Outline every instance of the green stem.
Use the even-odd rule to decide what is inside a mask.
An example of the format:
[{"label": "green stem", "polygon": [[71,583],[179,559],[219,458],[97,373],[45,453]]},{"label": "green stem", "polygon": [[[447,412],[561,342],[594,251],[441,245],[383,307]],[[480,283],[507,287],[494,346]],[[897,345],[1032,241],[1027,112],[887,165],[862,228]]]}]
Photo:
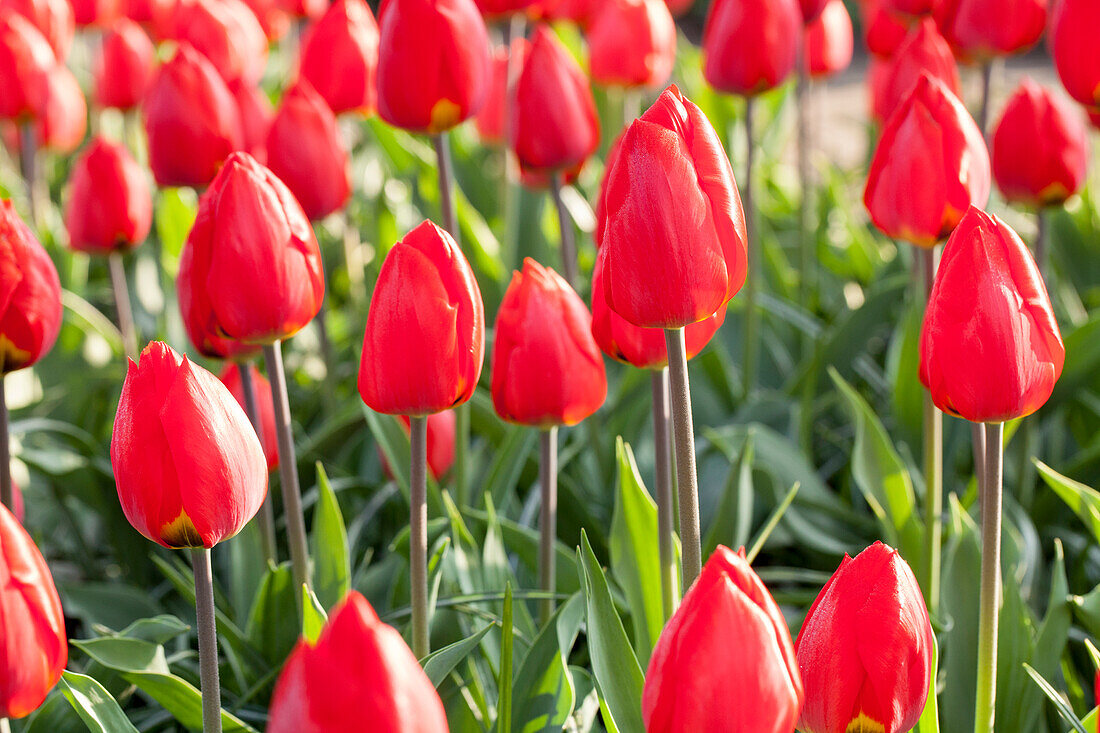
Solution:
[{"label": "green stem", "polygon": [[557,510],[557,482],[558,464],[557,438],[558,428],[554,426],[540,432],[540,453],[539,476],[541,499],[540,522],[539,567],[540,589],[550,595],[539,601],[540,621],[545,624],[553,616],[555,605],[553,594],[556,588],[555,549]]},{"label": "green stem", "polygon": [[427,557],[427,417],[410,417],[410,570],[412,626],[412,649],[417,659],[422,659],[430,653],[430,638]]},{"label": "green stem", "polygon": [[34,121],[28,120],[21,123],[19,127],[20,143],[20,152],[19,159],[20,171],[25,183],[33,227],[37,230],[39,226],[39,204],[37,190],[37,165],[36,157],[37,145],[35,125]]},{"label": "green stem", "polygon": [[210,551],[206,548],[192,548],[191,552],[193,565],[196,600],[196,615],[199,646],[200,680],[202,699],[203,725],[203,733],[221,733],[220,689],[216,625]]},{"label": "green stem", "polygon": [[127,356],[131,359],[137,359],[139,354],[138,341],[134,320],[127,279],[121,253],[116,251],[109,254],[108,259],[109,272],[118,321],[119,328]]},{"label": "green stem", "polygon": [[[924,473],[926,489],[925,510],[926,565],[925,574],[928,609],[934,613],[938,607],[940,595],[941,555],[942,549],[943,457],[942,445],[943,415],[933,402],[930,391],[925,390],[923,409],[923,437]],[[935,252],[934,248],[922,248],[920,252],[925,285],[925,301],[929,296],[934,282],[936,269]]]},{"label": "green stem", "polygon": [[564,183],[564,172],[554,172],[551,178],[551,194],[558,214],[561,242],[560,252],[562,260],[562,272],[567,282],[576,290],[578,279],[576,246],[572,220],[564,204],[561,194]]},{"label": "green stem", "polygon": [[1001,588],[1000,549],[1001,534],[1003,443],[1003,423],[990,423],[985,425],[985,478],[982,494],[981,518],[982,542],[979,631],[975,733],[988,733],[994,729],[996,685],[998,618]]},{"label": "green stem", "polygon": [[670,375],[671,412],[673,424],[680,520],[680,536],[682,545],[683,571],[682,575],[684,587],[688,589],[700,573],[702,565],[697,476],[693,425],[688,377],[684,328],[665,329],[666,345]]},{"label": "green stem", "polygon": [[653,427],[655,450],[655,482],[656,490],[659,558],[661,570],[662,600],[662,609],[665,622],[675,613],[679,597],[678,577],[674,549],[674,498],[672,486],[671,451],[669,428],[670,417],[669,392],[669,372],[667,368],[651,372]]},{"label": "green stem", "polygon": [[745,305],[744,380],[743,391],[746,398],[754,390],[756,378],[759,344],[759,316],[756,305],[761,269],[760,247],[755,225],[755,206],[753,192],[753,179],[755,154],[753,141],[755,97],[748,96],[745,103],[746,165],[743,189],[743,200],[747,237],[747,254],[748,268],[745,292]]},{"label": "green stem", "polygon": [[[811,151],[810,130],[811,80],[808,73],[807,61],[803,58],[800,62],[797,80],[798,144],[798,173],[802,200],[799,215],[799,305],[808,312],[812,311],[811,301],[815,270],[814,263],[814,249],[811,230],[813,220],[812,216],[815,202],[811,179],[810,160]],[[808,332],[803,337],[803,359],[807,358],[812,347]]]},{"label": "green stem", "polygon": [[985,480],[984,476],[985,468],[986,440],[985,431],[982,423],[972,423],[972,450],[974,465],[975,477],[977,481],[979,492],[979,505],[983,499],[982,490]]},{"label": "green stem", "polygon": [[459,229],[457,225],[457,217],[454,193],[454,182],[451,157],[448,142],[447,133],[443,132],[433,136],[433,143],[437,157],[438,184],[440,197],[441,215],[444,228],[448,231],[457,243],[461,246],[461,238]]},{"label": "green stem", "polygon": [[0,372],[0,503],[10,510],[13,508],[13,486],[11,472],[9,415],[6,400],[4,375]]},{"label": "green stem", "polygon": [[[251,362],[238,364],[245,405],[245,410],[262,446],[265,437],[258,407],[254,381],[251,372],[252,367]],[[257,519],[263,549],[266,560],[277,564],[277,549],[273,506],[271,494],[267,492]]]},{"label": "green stem", "polygon": [[469,448],[471,437],[471,408],[468,401],[453,408],[455,413],[455,459],[453,469],[456,496],[460,506],[475,506],[474,497],[469,496],[470,487],[467,480]]}]

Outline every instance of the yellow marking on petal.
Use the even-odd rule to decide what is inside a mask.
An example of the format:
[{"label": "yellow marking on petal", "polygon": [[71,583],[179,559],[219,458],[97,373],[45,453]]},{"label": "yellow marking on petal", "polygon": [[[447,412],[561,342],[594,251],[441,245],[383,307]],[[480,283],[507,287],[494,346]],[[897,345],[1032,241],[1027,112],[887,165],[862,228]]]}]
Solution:
[{"label": "yellow marking on petal", "polygon": [[448,130],[458,124],[461,120],[461,107],[449,99],[442,99],[435,104],[431,111],[431,119],[429,127],[429,133],[436,134]]},{"label": "yellow marking on petal", "polygon": [[870,718],[864,712],[860,711],[856,718],[849,723],[846,729],[846,733],[885,733],[885,726],[881,723]]},{"label": "yellow marking on petal", "polygon": [[174,548],[197,548],[205,546],[201,536],[192,521],[182,509],[180,514],[173,520],[162,527],[160,532],[161,538],[166,544]]},{"label": "yellow marking on petal", "polygon": [[24,367],[31,359],[31,353],[17,348],[9,338],[4,335],[0,334],[0,374],[4,374]]}]

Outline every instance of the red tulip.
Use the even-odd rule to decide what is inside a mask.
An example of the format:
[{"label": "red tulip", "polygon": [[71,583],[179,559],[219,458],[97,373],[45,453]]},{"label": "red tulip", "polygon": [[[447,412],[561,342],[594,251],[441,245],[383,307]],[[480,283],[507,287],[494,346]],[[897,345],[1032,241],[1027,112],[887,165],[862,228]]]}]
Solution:
[{"label": "red tulip", "polygon": [[0,718],[23,718],[38,708],[59,679],[67,663],[67,639],[63,611],[50,570],[35,544],[11,511],[0,505],[0,616],[3,620],[5,633],[0,638]]},{"label": "red tulip", "polygon": [[629,126],[601,194],[604,219],[596,234],[604,261],[604,290],[608,307],[631,323],[644,327],[677,328],[708,318],[726,305],[742,286],[747,274],[746,230],[740,198],[728,158],[715,131],[703,113],[674,86],[665,91],[651,109]]},{"label": "red tulip", "polygon": [[750,96],[776,87],[784,82],[795,69],[803,26],[797,0],[714,0],[707,16],[703,35],[704,75],[711,86],[722,92]]},{"label": "red tulip", "polygon": [[78,148],[85,138],[87,119],[87,105],[82,91],[73,73],[65,65],[57,64],[45,76],[44,96],[41,100],[41,106],[36,114],[36,143],[38,147],[61,153],[70,153]]},{"label": "red tulip", "polygon": [[808,59],[810,75],[815,78],[822,78],[836,74],[846,69],[851,64],[854,48],[854,36],[851,18],[842,0],[830,0],[818,18],[806,26],[805,35],[805,51]]},{"label": "red tulip", "polygon": [[495,20],[505,18],[512,15],[524,12],[539,0],[475,0],[479,9],[487,19]]},{"label": "red tulip", "polygon": [[918,17],[932,14],[935,5],[938,0],[882,0],[883,6],[895,13],[913,17]]},{"label": "red tulip", "polygon": [[150,342],[136,363],[130,359],[113,430],[110,455],[120,502],[130,524],[147,538],[168,548],[211,547],[235,535],[256,514],[267,493],[267,471],[263,451],[248,418],[223,384],[212,374],[182,357],[162,342]]},{"label": "red tulip", "polygon": [[594,100],[583,71],[550,29],[540,24],[534,33],[530,52],[516,86],[516,100],[513,127],[515,150],[520,163],[524,168],[537,171],[552,171],[579,168],[599,145],[599,124]]},{"label": "red tulip", "polygon": [[47,76],[58,64],[48,42],[38,29],[22,15],[9,8],[1,8],[0,13],[0,117],[22,121],[34,117],[40,112],[46,93]]},{"label": "red tulip", "polygon": [[334,610],[315,644],[301,640],[290,655],[276,684],[271,707],[268,733],[329,733],[362,729],[367,720],[371,729],[391,733],[447,733],[448,725],[443,705],[431,682],[398,631],[381,622],[365,598],[353,590]]},{"label": "red tulip", "polygon": [[122,0],[70,0],[72,4],[76,26],[81,27],[107,27],[122,15]]},{"label": "red tulip", "polygon": [[149,148],[149,163],[158,184],[162,186],[187,186],[202,187],[209,184],[228,155],[242,146],[241,118],[235,100],[211,63],[187,43],[182,43],[172,57],[158,71],[143,103],[143,109]]},{"label": "red tulip", "polygon": [[10,199],[0,202],[0,376],[30,366],[39,360],[53,345],[60,329],[62,314],[60,283],[57,272],[47,253],[15,211]]},{"label": "red tulip", "polygon": [[74,35],[74,21],[72,5],[66,0],[1,0],[0,8],[11,8],[27,19],[39,30],[50,46],[56,58],[63,61],[68,57]]},{"label": "red tulip", "polygon": [[745,559],[743,550],[738,553],[719,545],[659,637],[648,666],[642,700],[642,710],[647,733],[680,733],[688,731],[742,731],[756,733],[791,733],[803,701],[803,689],[787,624],[771,595]]},{"label": "red tulip", "polygon": [[[484,104],[475,118],[476,127],[483,144],[502,144],[504,140],[505,112],[505,101],[508,91],[508,80],[510,57],[508,48],[501,46],[495,48],[492,60],[490,87]],[[530,51],[530,43],[524,38],[518,38],[512,41],[511,53],[519,56],[516,61],[517,71],[517,81]]]},{"label": "red tulip", "polygon": [[420,133],[437,134],[450,129],[478,112],[487,95],[490,78],[490,48],[485,24],[473,0],[385,0],[380,9],[380,37],[378,75],[378,107],[381,118],[393,126]]},{"label": "red tulip", "polygon": [[280,0],[280,4],[284,11],[293,17],[298,18],[314,20],[321,18],[325,13],[329,6],[328,0]]},{"label": "red tulip", "polygon": [[809,24],[816,20],[820,15],[830,0],[799,0],[800,10],[804,24]]},{"label": "red tulip", "polygon": [[103,37],[101,57],[96,65],[94,77],[95,99],[100,106],[128,110],[139,105],[150,87],[156,70],[156,59],[155,48],[146,33],[135,22],[121,17]]},{"label": "red tulip", "polygon": [[152,199],[144,171],[132,157],[124,146],[98,136],[77,160],[71,173],[71,183],[65,217],[71,248],[92,253],[108,253],[112,251],[130,249],[142,243],[148,234],[152,219]]},{"label": "red tulip", "polygon": [[852,559],[846,555],[809,610],[798,637],[795,648],[805,691],[805,704],[797,727],[807,733],[843,733],[854,730],[875,730],[897,733],[915,728],[920,718],[930,689],[931,660],[935,644],[923,597],[912,571],[897,551],[878,541]]},{"label": "red tulip", "polygon": [[602,85],[629,87],[660,87],[667,83],[675,63],[677,31],[672,16],[664,0],[610,0],[595,16],[586,34],[590,50],[590,71],[593,81]]},{"label": "red tulip", "polygon": [[864,195],[864,202],[876,226],[888,236],[924,247],[932,247],[949,235],[970,205],[983,206],[988,200],[991,182],[989,157],[981,132],[962,104],[940,81],[925,73],[887,123],[874,154]]},{"label": "red tulip", "polygon": [[349,152],[341,137],[334,114],[325,101],[305,80],[301,80],[286,93],[268,131],[266,145],[267,163],[273,173],[287,185],[311,220],[319,220],[340,209],[347,203],[351,192]]},{"label": "red tulip", "polygon": [[861,4],[865,42],[870,52],[880,58],[891,58],[904,41],[909,32],[909,21],[888,8],[886,0],[867,0]]},{"label": "red tulip", "polygon": [[366,115],[373,113],[377,102],[377,71],[379,59],[379,29],[369,6],[362,0],[337,0],[317,23],[304,42],[302,49],[300,76],[308,81],[326,101],[336,114],[353,111]]},{"label": "red tulip", "polygon": [[514,272],[497,314],[492,359],[491,391],[496,412],[506,421],[543,428],[576,424],[595,412],[605,401],[607,390],[606,374],[601,354],[591,334],[591,317],[585,305],[565,280],[550,268],[544,268],[532,259],[525,258],[522,272]]},{"label": "red tulip", "polygon": [[249,8],[258,21],[268,41],[275,42],[283,38],[290,27],[290,19],[286,11],[282,8],[277,0],[244,0],[244,4]]},{"label": "red tulip", "polygon": [[469,265],[451,235],[427,220],[394,245],[383,263],[371,301],[365,333],[358,388],[365,403],[376,412],[398,415],[421,416],[446,410],[470,399],[480,376],[484,352],[484,308],[477,282]]},{"label": "red tulip", "polygon": [[912,28],[889,62],[879,94],[874,97],[874,116],[880,122],[885,122],[902,103],[923,74],[929,74],[942,82],[957,98],[960,94],[960,84],[957,64],[949,46],[937,30],[932,19],[925,19]]},{"label": "red tulip", "polygon": [[241,0],[181,0],[168,17],[165,33],[167,39],[188,43],[208,59],[226,82],[239,78],[256,84],[262,76],[267,57],[267,38],[255,15]]},{"label": "red tulip", "polygon": [[305,326],[319,312],[325,288],[321,257],[315,235],[305,214],[286,185],[246,153],[236,152],[229,157],[208,190],[200,198],[197,217],[181,255],[178,289],[183,320],[203,324],[202,333],[211,333],[252,344],[264,344],[288,338]]},{"label": "red tulip", "polygon": [[[260,441],[265,458],[268,471],[273,471],[278,467],[279,459],[272,390],[269,381],[249,362],[246,367],[250,372],[262,434]],[[228,362],[218,377],[240,406],[247,411],[245,397],[240,369],[241,365],[235,362]]]},{"label": "red tulip", "polygon": [[1035,207],[1060,205],[1082,188],[1086,178],[1088,159],[1088,132],[1079,111],[1062,98],[1025,77],[1019,88],[1009,100],[993,135],[992,160],[994,178],[1007,200]]},{"label": "red tulip", "polygon": [[1032,256],[1017,234],[1003,221],[972,207],[948,240],[928,304],[921,335],[920,378],[941,411],[975,422],[1000,422],[1030,415],[1045,403],[1061,373],[1066,354],[1043,280]]},{"label": "red tulip", "polygon": [[1100,46],[1097,42],[1096,30],[1100,25],[1100,5],[1093,0],[1058,0],[1053,4],[1048,39],[1051,54],[1060,79],[1071,96],[1086,107],[1100,107]]},{"label": "red tulip", "polygon": [[234,97],[240,117],[243,143],[239,149],[250,154],[260,163],[267,163],[267,138],[274,116],[274,111],[264,91],[256,84],[246,82],[240,78],[228,84],[228,90]]},{"label": "red tulip", "polygon": [[935,0],[934,16],[941,32],[951,45],[968,58],[980,60],[1022,52],[1035,44],[1042,35],[1046,25],[1047,0]]},{"label": "red tulip", "polygon": [[[456,416],[452,409],[428,415],[426,419],[427,433],[427,464],[433,478],[437,481],[444,476],[454,463],[455,449]],[[379,447],[379,454],[383,464],[383,470],[387,475],[392,477],[390,466]],[[408,436],[411,422],[408,416],[400,416],[399,419]]]},{"label": "red tulip", "polygon": [[537,0],[535,4],[530,7],[530,15],[537,20],[544,21],[570,21],[582,29],[586,28],[600,6],[599,0]]},{"label": "red tulip", "polygon": [[148,29],[161,27],[178,0],[123,0],[123,10],[124,16]]}]

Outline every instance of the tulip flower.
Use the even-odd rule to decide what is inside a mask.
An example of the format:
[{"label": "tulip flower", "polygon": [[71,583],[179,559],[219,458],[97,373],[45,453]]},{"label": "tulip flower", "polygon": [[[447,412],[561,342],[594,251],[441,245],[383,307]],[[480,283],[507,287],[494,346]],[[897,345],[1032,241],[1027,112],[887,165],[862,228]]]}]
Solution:
[{"label": "tulip flower", "polygon": [[276,42],[284,37],[290,26],[290,18],[284,9],[277,0],[244,0],[244,4],[255,16],[269,43]]},{"label": "tulip flower", "polygon": [[874,61],[892,58],[909,33],[909,23],[905,17],[899,15],[889,8],[888,0],[867,0],[861,4],[864,38],[869,51],[877,57]]},{"label": "tulip flower", "polygon": [[499,145],[505,143],[506,110],[508,99],[510,69],[514,62],[517,77],[522,73],[522,69],[530,52],[530,43],[524,38],[517,38],[512,43],[510,48],[502,46],[496,48],[493,54],[490,86],[485,103],[475,118],[475,124],[482,143]]},{"label": "tulip flower", "polygon": [[530,15],[535,19],[541,21],[570,21],[583,30],[587,27],[595,13],[599,8],[599,0],[537,0],[535,4],[530,7]]},{"label": "tulip flower", "polygon": [[586,34],[590,50],[590,72],[594,82],[607,86],[632,87],[660,87],[666,84],[672,72],[676,53],[676,27],[668,7],[663,0],[610,0],[595,16]]},{"label": "tulip flower", "polygon": [[63,62],[68,56],[74,36],[74,19],[72,6],[68,0],[3,0],[0,4],[0,8],[10,8],[20,14],[38,29],[49,44],[56,58]]},{"label": "tulip flower", "polygon": [[113,107],[125,111],[140,105],[152,82],[156,67],[155,48],[146,33],[135,22],[121,17],[103,37],[101,54],[96,65],[94,77],[95,100],[101,107]]},{"label": "tulip flower", "polygon": [[274,111],[264,91],[257,85],[238,79],[228,84],[228,89],[235,99],[240,116],[243,143],[240,149],[248,153],[260,163],[267,163],[267,138],[274,116]]},{"label": "tulip flower", "polygon": [[122,15],[122,0],[71,0],[76,26],[80,28],[96,27],[100,28],[107,27]]},{"label": "tulip flower", "polygon": [[925,602],[912,571],[896,550],[878,541],[852,559],[847,555],[813,602],[794,646],[805,691],[805,704],[797,727],[806,733],[845,733],[851,730],[909,731],[917,725],[931,688],[931,663],[935,644]]},{"label": "tulip flower", "polygon": [[1059,0],[1052,5],[1048,39],[1049,48],[1060,80],[1071,97],[1088,108],[1100,108],[1100,45],[1096,41],[1095,29],[1100,26],[1100,5],[1090,0]]},{"label": "tulip flower", "polygon": [[323,16],[329,5],[325,0],[280,0],[280,5],[284,11],[294,18],[305,19],[315,21]]},{"label": "tulip flower", "polygon": [[881,0],[884,7],[896,14],[915,17],[931,15],[938,0]]},{"label": "tulip flower", "polygon": [[854,36],[851,18],[842,0],[831,0],[816,20],[807,25],[805,33],[805,51],[811,77],[822,78],[836,74],[848,68],[852,59],[854,47]]},{"label": "tulip flower", "polygon": [[23,718],[38,708],[61,677],[68,660],[65,620],[58,594],[50,571],[38,548],[17,519],[6,507],[0,506],[0,618],[4,619],[5,632],[0,639],[0,718]]},{"label": "tulip flower", "polygon": [[537,0],[475,0],[477,6],[487,20],[491,21],[496,20],[506,19],[513,15],[526,12],[528,8],[537,2]]},{"label": "tulip flower", "polygon": [[62,312],[60,283],[56,270],[51,259],[16,212],[10,200],[0,201],[0,271],[5,274],[0,280],[0,377],[14,371],[33,365],[53,346],[60,328]]},{"label": "tulip flower", "polygon": [[799,0],[800,9],[803,19],[803,23],[807,25],[815,21],[820,15],[830,0]]},{"label": "tulip flower", "polygon": [[347,203],[351,192],[349,151],[341,136],[334,114],[325,101],[305,80],[301,80],[286,93],[268,131],[266,143],[267,163],[273,173],[287,185],[311,220],[319,220],[340,209]]},{"label": "tulip flower", "polygon": [[177,0],[123,0],[123,16],[150,30],[162,24]]},{"label": "tulip flower", "polygon": [[984,205],[989,196],[991,180],[989,157],[980,130],[961,103],[942,82],[925,73],[889,119],[874,154],[864,195],[864,202],[876,226],[889,236],[929,249],[951,233],[970,205]]},{"label": "tulip flower", "polygon": [[791,733],[803,702],[803,687],[788,627],[772,596],[746,560],[743,550],[736,553],[724,546],[717,547],[696,582],[684,596],[683,603],[663,629],[649,661],[642,698],[642,712],[647,733],[679,733],[683,731],[751,731],[755,733]]},{"label": "tulip flower", "polygon": [[164,32],[167,39],[189,44],[209,61],[227,83],[239,78],[256,84],[262,76],[267,57],[267,38],[255,15],[241,0],[179,0],[168,17]]},{"label": "tulip flower", "polygon": [[983,61],[996,57],[1019,53],[1028,49],[1038,41],[1045,29],[1048,0],[937,0],[934,5],[934,16],[940,31],[950,44],[968,58]]},{"label": "tulip flower", "polygon": [[395,733],[446,733],[448,726],[443,705],[433,685],[397,630],[381,622],[367,600],[354,590],[333,611],[316,643],[302,639],[290,655],[275,685],[267,733],[299,733],[361,729],[366,720],[373,729]]},{"label": "tulip flower", "polygon": [[187,43],[181,43],[174,55],[158,70],[142,104],[149,147],[149,164],[159,186],[187,186],[202,187],[210,184],[228,155],[242,146],[241,117],[236,103],[225,83],[208,60]]},{"label": "tulip flower", "polygon": [[365,115],[373,113],[377,101],[376,81],[379,58],[379,30],[373,14],[364,0],[336,0],[311,30],[302,47],[300,70],[300,77],[308,81],[325,100],[336,114],[352,111]]},{"label": "tulip flower", "polygon": [[957,64],[949,46],[939,33],[932,19],[926,19],[913,26],[890,60],[881,86],[874,96],[873,114],[880,123],[885,123],[906,98],[923,74],[928,74],[942,82],[954,96],[960,97],[960,82]]},{"label": "tulip flower", "polygon": [[71,248],[80,251],[101,254],[132,249],[144,241],[149,231],[152,219],[152,199],[144,172],[124,146],[98,136],[77,160],[72,169],[69,195],[65,215]]},{"label": "tulip flower", "polygon": [[25,181],[32,208],[32,214],[36,214],[37,198],[35,187],[35,149],[37,145],[35,121],[41,114],[48,93],[49,77],[58,65],[48,41],[36,27],[21,14],[10,8],[0,8],[0,117],[14,121],[18,128],[20,171]]},{"label": "tulip flower", "polygon": [[[35,115],[36,119],[34,145],[39,148],[61,153],[72,153],[84,139],[86,131],[87,107],[83,93],[75,76],[66,66],[59,64],[46,73],[42,96],[39,100],[40,106]],[[17,148],[28,143],[20,138]]]},{"label": "tulip flower", "polygon": [[727,93],[750,96],[772,89],[783,83],[795,69],[802,29],[802,17],[797,0],[715,0],[711,5],[706,20],[703,37],[704,75],[708,83],[716,89]]}]

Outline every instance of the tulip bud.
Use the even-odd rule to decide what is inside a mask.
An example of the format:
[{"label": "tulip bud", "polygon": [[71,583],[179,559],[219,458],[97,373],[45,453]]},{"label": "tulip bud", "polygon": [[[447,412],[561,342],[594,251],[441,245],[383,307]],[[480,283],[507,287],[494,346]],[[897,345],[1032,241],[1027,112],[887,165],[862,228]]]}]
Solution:
[{"label": "tulip bud", "polygon": [[667,83],[675,63],[677,32],[670,10],[663,0],[611,0],[596,15],[586,34],[590,50],[590,71],[593,81],[602,85],[628,87],[661,87]]},{"label": "tulip bud", "polygon": [[379,30],[373,14],[364,0],[337,0],[314,27],[303,44],[299,76],[308,81],[324,99],[336,114],[353,111],[366,115],[372,114],[377,104],[377,71],[379,59]]},{"label": "tulip bud", "polygon": [[48,42],[38,29],[22,15],[9,8],[1,8],[0,13],[0,117],[20,121],[36,117],[42,107],[46,93],[47,76],[58,64]]},{"label": "tulip bud", "polygon": [[228,88],[235,100],[240,116],[243,143],[240,149],[250,154],[260,163],[267,163],[267,136],[274,117],[274,111],[264,91],[256,84],[246,82],[241,78],[229,83]]},{"label": "tulip bud", "polygon": [[365,598],[353,590],[334,610],[315,644],[302,639],[290,655],[276,684],[271,707],[268,733],[303,733],[307,731],[359,731],[367,720],[371,729],[391,733],[446,733],[448,726],[443,705],[431,682],[398,631],[381,622]]},{"label": "tulip bud", "polygon": [[189,44],[209,61],[227,83],[239,78],[254,84],[262,77],[267,57],[267,39],[255,15],[241,0],[180,0],[168,17],[164,32],[167,39]]},{"label": "tulip bud", "polygon": [[409,131],[434,135],[452,128],[479,111],[487,95],[490,78],[490,48],[485,24],[473,0],[386,0],[380,7],[380,37],[378,75],[378,107],[381,118],[389,124]]},{"label": "tulip bud", "polygon": [[120,502],[129,523],[145,537],[168,548],[211,547],[235,535],[256,514],[267,493],[267,471],[263,450],[245,413],[217,378],[161,342],[151,342],[142,353],[137,364],[130,359],[113,430],[110,454]]},{"label": "tulip bud", "polygon": [[38,147],[60,153],[70,153],[78,147],[85,138],[87,119],[87,106],[83,93],[75,76],[65,65],[57,64],[45,75],[44,96],[41,100],[41,105],[36,114],[36,140]]},{"label": "tulip bud", "polygon": [[211,63],[188,44],[182,43],[172,57],[158,71],[143,103],[143,109],[149,149],[149,163],[158,185],[203,187],[209,184],[228,155],[242,146],[242,131],[240,115],[235,100]]},{"label": "tulip bud", "polygon": [[807,25],[805,32],[805,52],[808,60],[810,76],[814,78],[822,78],[834,75],[848,68],[851,63],[854,49],[854,35],[851,18],[842,0],[831,0],[816,20]]},{"label": "tulip bud", "polygon": [[[268,471],[273,471],[278,467],[279,459],[272,390],[269,382],[252,363],[248,363],[246,367],[250,372],[262,434],[260,440]],[[243,384],[240,371],[242,364],[231,362],[226,364],[219,376],[219,378],[240,406],[247,411]]]},{"label": "tulip bud", "polygon": [[47,41],[57,59],[63,62],[68,56],[74,36],[74,21],[72,5],[66,0],[1,0],[0,8],[10,8],[20,14],[38,29]]},{"label": "tulip bud", "polygon": [[924,318],[920,344],[920,381],[929,389],[933,401],[942,411],[975,422],[1001,422],[1030,415],[1045,403],[1062,371],[1065,351],[1047,292],[1033,257],[1017,234],[999,218],[971,207],[946,244]]},{"label": "tulip bud", "polygon": [[151,84],[156,70],[156,59],[154,46],[144,31],[135,22],[121,17],[104,36],[102,44],[102,54],[96,65],[94,77],[95,99],[100,106],[128,110],[140,104]]},{"label": "tulip bud", "polygon": [[0,699],[0,718],[23,718],[38,708],[60,678],[67,663],[67,639],[63,611],[50,570],[38,549],[18,520],[7,508],[0,505],[0,616],[3,620],[5,633],[0,636]]},{"label": "tulip bud", "polygon": [[118,250],[132,249],[145,240],[150,228],[152,217],[152,199],[144,172],[124,146],[98,136],[77,160],[73,167],[65,221],[72,248],[80,251],[103,254]]},{"label": "tulip bud", "polygon": [[1042,35],[1046,25],[1047,0],[946,0],[938,0],[934,5],[934,17],[940,31],[950,44],[968,58],[980,60],[1022,52],[1034,45]]},{"label": "tulip bud", "polygon": [[678,328],[710,317],[725,306],[743,285],[748,270],[744,214],[731,167],[720,140],[703,112],[673,86],[664,92],[654,105],[628,128],[601,195],[605,223],[598,232],[604,266],[604,291],[608,306],[627,321],[641,327]]},{"label": "tulip bud", "polygon": [[0,376],[30,366],[39,360],[53,345],[60,329],[62,314],[60,282],[54,264],[44,249],[15,211],[10,199],[0,202],[0,280]]},{"label": "tulip bud", "polygon": [[990,194],[991,176],[989,157],[981,132],[960,101],[938,80],[925,74],[887,122],[873,157],[864,196],[864,202],[876,226],[888,236],[924,247],[933,247],[953,230],[969,206],[984,206]]},{"label": "tulip bud", "polygon": [[714,0],[707,16],[703,35],[704,77],[713,88],[726,93],[750,96],[772,89],[783,83],[795,69],[802,29],[802,17],[796,0]]},{"label": "tulip bud", "polygon": [[122,0],[70,0],[72,4],[76,26],[81,28],[94,27],[107,27],[122,15]]},{"label": "tulip bud", "polygon": [[730,731],[758,733],[791,733],[803,701],[803,690],[787,624],[771,595],[745,559],[743,550],[736,552],[719,545],[661,633],[650,660],[643,689],[642,710],[647,733],[681,733],[687,731]]},{"label": "tulip bud", "polygon": [[845,733],[859,729],[902,733],[916,727],[930,690],[931,659],[934,649],[934,640],[923,596],[909,566],[894,549],[878,541],[852,559],[847,555],[814,601],[804,621],[795,648],[805,691],[805,705],[797,728],[807,733]]},{"label": "tulip bud", "polygon": [[566,281],[550,268],[544,268],[532,259],[525,258],[522,272],[514,272],[497,314],[492,359],[491,391],[496,412],[506,421],[543,428],[577,424],[597,410],[605,401],[607,390],[606,374],[601,354],[591,335],[591,317],[584,303]]},{"label": "tulip bud", "polygon": [[1019,88],[1009,100],[993,135],[992,155],[993,175],[1006,200],[1035,207],[1060,205],[1080,190],[1085,181],[1088,161],[1088,132],[1079,111],[1062,98],[1025,77]]},{"label": "tulip bud", "polygon": [[305,214],[285,184],[245,152],[233,153],[199,202],[196,220],[181,253],[179,295],[183,318],[205,324],[201,331],[252,344],[264,344],[288,338],[305,326],[319,312],[325,288],[321,257],[315,235]]},{"label": "tulip bud", "polygon": [[305,80],[301,80],[286,93],[268,131],[266,143],[267,163],[273,173],[288,186],[310,220],[319,220],[340,209],[347,203],[351,193],[350,170],[350,155],[338,129],[335,116],[325,101]]},{"label": "tulip bud", "polygon": [[861,6],[865,42],[870,52],[881,59],[888,59],[892,57],[905,39],[909,31],[909,21],[888,8],[887,0],[866,0]]},{"label": "tulip bud", "polygon": [[484,308],[477,282],[467,261],[450,234],[427,220],[392,247],[383,263],[370,304],[358,381],[360,394],[369,408],[385,414],[421,416],[446,410],[470,399],[480,376],[484,353]]},{"label": "tulip bud", "polygon": [[513,133],[516,155],[522,167],[534,171],[553,171],[579,168],[599,145],[599,124],[594,101],[587,79],[577,63],[548,27],[539,25],[534,32],[531,49],[517,84]]},{"label": "tulip bud", "polygon": [[1095,108],[1100,107],[1100,46],[1097,42],[1096,29],[1100,27],[1100,4],[1092,0],[1060,0],[1053,4],[1048,37],[1050,52],[1060,79],[1071,97],[1087,107]]},{"label": "tulip bud", "polygon": [[474,119],[479,136],[484,144],[500,144],[504,143],[505,109],[508,86],[511,60],[510,53],[519,56],[515,61],[517,80],[530,52],[530,44],[524,37],[512,40],[511,52],[507,47],[501,46],[494,49],[491,70],[491,81],[485,103]]},{"label": "tulip bud", "polygon": [[874,98],[873,114],[879,122],[886,122],[901,104],[923,74],[928,74],[942,82],[957,98],[960,94],[960,82],[957,64],[949,46],[936,29],[934,22],[929,18],[913,26],[889,62],[879,92]]}]

